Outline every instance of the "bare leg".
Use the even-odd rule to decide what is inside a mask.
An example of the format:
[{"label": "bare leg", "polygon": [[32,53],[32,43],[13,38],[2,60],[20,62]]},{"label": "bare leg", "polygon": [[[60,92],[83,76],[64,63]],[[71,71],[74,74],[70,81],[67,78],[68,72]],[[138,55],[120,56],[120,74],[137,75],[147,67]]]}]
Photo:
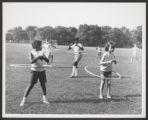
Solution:
[{"label": "bare leg", "polygon": [[74,76],[76,76],[74,77],[78,76],[78,68],[75,68]]},{"label": "bare leg", "polygon": [[76,68],[77,67],[73,66],[71,75],[68,77],[72,77],[70,78],[74,77],[75,72]]},{"label": "bare leg", "polygon": [[34,83],[30,84],[32,83],[30,83],[27,88],[25,92],[24,96],[20,104],[20,106],[24,106],[24,104],[26,100],[27,97],[32,89],[34,85]]},{"label": "bare leg", "polygon": [[107,98],[111,98],[110,94],[111,84],[111,80],[109,78],[107,81]]},{"label": "bare leg", "polygon": [[103,92],[105,81],[105,79],[103,78],[101,78],[100,89],[100,93],[99,98],[102,99],[103,99]]},{"label": "bare leg", "polygon": [[53,63],[53,55],[51,55],[51,63]]}]

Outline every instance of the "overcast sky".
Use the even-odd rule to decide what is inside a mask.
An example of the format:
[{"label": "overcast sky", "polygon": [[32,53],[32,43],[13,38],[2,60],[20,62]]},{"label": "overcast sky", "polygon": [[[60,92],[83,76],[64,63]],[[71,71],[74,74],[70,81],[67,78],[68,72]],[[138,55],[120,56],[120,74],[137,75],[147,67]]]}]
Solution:
[{"label": "overcast sky", "polygon": [[98,3],[100,2],[93,3],[89,2],[83,3],[77,2],[73,3],[61,2],[56,3],[52,2],[43,3],[43,2],[12,2],[4,2],[3,5],[3,26],[4,30],[12,29],[13,28],[18,26],[22,26],[24,30],[27,26],[32,25],[39,27],[50,26],[54,27],[59,25],[61,26],[70,27],[70,26],[78,28],[80,24],[96,25],[101,26],[105,26],[107,25],[112,27],[116,27],[120,28],[120,27],[124,26],[130,29],[134,29],[135,28],[139,25],[145,25],[146,17],[145,19],[146,13],[146,4],[144,3],[104,3]]}]

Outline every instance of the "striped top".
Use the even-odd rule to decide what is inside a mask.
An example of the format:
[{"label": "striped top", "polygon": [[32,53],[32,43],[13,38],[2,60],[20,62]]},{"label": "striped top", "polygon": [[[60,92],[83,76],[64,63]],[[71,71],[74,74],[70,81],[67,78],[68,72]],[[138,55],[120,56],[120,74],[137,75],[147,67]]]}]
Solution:
[{"label": "striped top", "polygon": [[100,70],[103,71],[112,71],[112,63],[110,63],[111,60],[115,60],[115,57],[113,53],[105,52],[102,57],[100,61]]}]

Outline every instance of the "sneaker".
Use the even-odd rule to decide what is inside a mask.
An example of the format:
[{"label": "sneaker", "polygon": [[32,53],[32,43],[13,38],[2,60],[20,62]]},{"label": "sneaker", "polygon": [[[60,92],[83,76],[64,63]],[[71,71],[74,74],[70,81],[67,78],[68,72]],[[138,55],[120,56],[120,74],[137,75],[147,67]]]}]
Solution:
[{"label": "sneaker", "polygon": [[106,98],[111,99],[111,96],[109,95],[106,96],[108,97]]},{"label": "sneaker", "polygon": [[72,78],[76,77],[73,75],[68,76],[71,78]]},{"label": "sneaker", "polygon": [[103,99],[103,96],[101,95],[98,97],[101,99]]},{"label": "sneaker", "polygon": [[21,108],[23,105],[24,107],[25,101],[27,99],[23,98],[20,104]]},{"label": "sneaker", "polygon": [[43,103],[49,104],[49,103],[45,95],[43,95]]},{"label": "sneaker", "polygon": [[46,98],[44,101],[43,99],[43,103],[50,105],[49,104],[49,103]]},{"label": "sneaker", "polygon": [[75,74],[74,77],[77,77],[78,75],[79,74]]}]

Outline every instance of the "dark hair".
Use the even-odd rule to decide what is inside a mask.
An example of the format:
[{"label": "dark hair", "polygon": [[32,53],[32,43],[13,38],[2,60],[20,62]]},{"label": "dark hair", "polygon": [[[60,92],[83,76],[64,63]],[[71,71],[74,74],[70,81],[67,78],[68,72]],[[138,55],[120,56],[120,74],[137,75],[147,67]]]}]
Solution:
[{"label": "dark hair", "polygon": [[76,37],[75,40],[76,41],[78,42],[79,41],[79,37]]},{"label": "dark hair", "polygon": [[42,41],[40,40],[34,40],[32,43],[32,47],[35,49],[39,48],[38,47],[42,45]]},{"label": "dark hair", "polygon": [[105,51],[108,51],[110,46],[111,46],[111,48],[115,49],[115,44],[112,42],[108,42],[105,47]]}]

